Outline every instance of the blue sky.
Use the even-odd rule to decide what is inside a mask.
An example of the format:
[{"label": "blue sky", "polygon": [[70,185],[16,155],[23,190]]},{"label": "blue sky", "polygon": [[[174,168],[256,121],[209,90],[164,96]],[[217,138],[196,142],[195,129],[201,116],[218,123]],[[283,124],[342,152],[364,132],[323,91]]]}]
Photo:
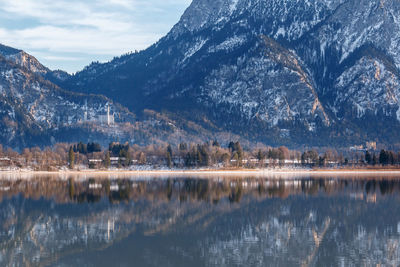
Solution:
[{"label": "blue sky", "polygon": [[183,12],[190,4],[191,0],[0,0],[0,43],[17,48],[22,49],[38,58],[42,63],[52,69],[62,69],[72,73],[78,71],[93,61],[108,61],[114,57],[131,51],[144,49],[166,34],[179,19]]}]

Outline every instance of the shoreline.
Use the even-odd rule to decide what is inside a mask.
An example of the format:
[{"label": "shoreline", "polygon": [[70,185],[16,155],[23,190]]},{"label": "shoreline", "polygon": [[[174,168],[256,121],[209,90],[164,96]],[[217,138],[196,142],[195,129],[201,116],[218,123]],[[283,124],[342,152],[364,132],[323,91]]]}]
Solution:
[{"label": "shoreline", "polygon": [[117,176],[200,176],[245,176],[266,177],[283,175],[294,176],[327,176],[331,175],[352,176],[357,176],[361,175],[368,176],[374,175],[395,176],[400,176],[400,169],[370,169],[364,168],[362,169],[247,169],[221,170],[215,169],[181,170],[73,170],[51,171],[10,170],[0,171],[0,177],[6,175],[33,175],[68,176],[85,176],[89,175],[98,176],[108,176],[112,175]]}]

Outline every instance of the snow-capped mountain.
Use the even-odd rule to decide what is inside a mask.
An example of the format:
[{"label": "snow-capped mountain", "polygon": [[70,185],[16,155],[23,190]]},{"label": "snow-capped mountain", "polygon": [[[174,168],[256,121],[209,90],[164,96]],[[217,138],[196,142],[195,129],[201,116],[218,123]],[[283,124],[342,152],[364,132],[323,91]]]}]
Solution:
[{"label": "snow-capped mountain", "polygon": [[215,125],[250,138],[274,144],[303,144],[324,145],[356,143],[369,140],[375,140],[386,143],[397,142],[400,125],[400,70],[400,2],[393,0],[318,0],[314,1],[272,0],[194,0],[168,35],[146,50],[117,58],[106,64],[95,63],[73,76],[57,83],[65,88],[76,91],[103,94],[138,112],[148,108],[176,113],[201,123]]}]

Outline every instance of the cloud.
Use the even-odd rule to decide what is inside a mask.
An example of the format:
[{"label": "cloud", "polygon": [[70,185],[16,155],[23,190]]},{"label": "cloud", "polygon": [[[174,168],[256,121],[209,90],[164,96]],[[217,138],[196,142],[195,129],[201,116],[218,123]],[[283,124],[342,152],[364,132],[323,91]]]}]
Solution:
[{"label": "cloud", "polygon": [[77,61],[81,59],[77,57],[68,57],[64,56],[66,57],[60,56],[50,56],[44,55],[43,58],[47,59],[45,60],[49,60],[54,61],[52,60],[59,61]]},{"label": "cloud", "polygon": [[130,51],[133,49],[144,49],[150,44],[158,40],[161,36],[154,33],[147,33],[131,28],[128,34],[121,30],[112,31],[108,31],[105,25],[102,31],[92,28],[68,28],[52,26],[39,26],[39,27],[17,30],[8,31],[7,29],[0,29],[0,36],[1,40],[8,40],[7,44],[11,44],[17,47],[28,47],[31,49],[44,49],[53,52],[82,53],[91,54],[118,55],[125,51]]},{"label": "cloud", "polygon": [[37,58],[54,65],[57,61],[61,62],[59,68],[64,68],[70,71],[77,71],[76,66],[67,63],[74,58],[86,58],[87,63],[98,60],[99,54],[102,59],[120,55],[130,51],[144,49],[166,34],[177,21],[186,7],[190,4],[190,0],[87,0],[0,0],[0,37],[1,43],[36,53]]}]

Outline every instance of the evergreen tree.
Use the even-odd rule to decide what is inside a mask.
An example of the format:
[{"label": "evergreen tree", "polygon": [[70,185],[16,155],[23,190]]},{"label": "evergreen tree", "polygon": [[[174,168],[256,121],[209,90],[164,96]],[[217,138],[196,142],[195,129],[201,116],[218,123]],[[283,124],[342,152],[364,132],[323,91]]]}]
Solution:
[{"label": "evergreen tree", "polygon": [[215,147],[220,147],[220,145],[218,141],[216,140],[214,140],[212,146]]},{"label": "evergreen tree", "polygon": [[172,149],[171,145],[168,145],[166,153],[167,166],[170,168],[172,168],[173,164],[172,157]]},{"label": "evergreen tree", "polygon": [[111,165],[110,153],[108,150],[105,157],[104,164],[105,168],[106,168],[108,169]]},{"label": "evergreen tree", "polygon": [[83,142],[79,142],[79,143],[75,152],[79,152],[81,154],[87,154],[87,145],[82,143]]},{"label": "evergreen tree", "polygon": [[394,165],[395,163],[395,157],[396,157],[393,151],[388,151],[388,164]]},{"label": "evergreen tree", "polygon": [[182,151],[186,151],[187,149],[187,144],[186,143],[183,143],[179,144],[179,150]]},{"label": "evergreen tree", "polygon": [[378,163],[378,160],[374,152],[372,159],[372,164],[375,165]]},{"label": "evergreen tree", "polygon": [[326,157],[324,156],[319,156],[319,161],[318,159],[319,163],[319,166],[325,166],[326,164]]},{"label": "evergreen tree", "polygon": [[72,169],[74,168],[75,156],[74,151],[72,145],[69,150],[68,158],[69,168]]},{"label": "evergreen tree", "polygon": [[231,141],[228,146],[228,149],[232,152],[234,152],[234,146],[235,146],[234,142]]},{"label": "evergreen tree", "polygon": [[202,165],[203,160],[201,152],[199,145],[198,144],[196,151],[196,165],[198,166]]},{"label": "evergreen tree", "polygon": [[117,157],[120,156],[121,151],[124,151],[121,153],[127,153],[129,150],[129,145],[128,143],[124,144],[125,145],[115,142],[109,144],[109,149],[111,156]]},{"label": "evergreen tree", "polygon": [[237,154],[237,158],[238,158],[237,164],[241,165],[243,160],[244,156],[243,150],[239,141],[235,142],[230,142],[228,146],[232,154]]},{"label": "evergreen tree", "polygon": [[372,157],[369,151],[366,151],[365,156],[365,161],[368,162],[366,163],[371,165],[372,163]]},{"label": "evergreen tree", "polygon": [[171,145],[168,145],[167,150],[167,154],[168,152],[171,156],[172,158],[172,149]]},{"label": "evergreen tree", "polygon": [[387,165],[389,160],[389,157],[387,152],[383,149],[382,149],[379,156],[379,163],[383,165]]},{"label": "evergreen tree", "polygon": [[234,152],[232,159],[236,162],[235,163],[236,167],[239,167],[240,163],[239,162],[239,156],[237,152]]},{"label": "evergreen tree", "polygon": [[172,168],[172,158],[170,153],[167,153],[166,160],[167,158],[167,164],[168,168]]},{"label": "evergreen tree", "polygon": [[257,158],[260,162],[264,160],[265,159],[265,155],[260,148],[257,153]]},{"label": "evergreen tree", "polygon": [[101,148],[100,144],[92,142],[93,143],[88,143],[87,146],[87,153],[101,152]]},{"label": "evergreen tree", "polygon": [[301,162],[304,166],[307,162],[307,156],[305,151],[301,156]]},{"label": "evergreen tree", "polygon": [[209,166],[210,164],[210,157],[208,147],[210,146],[207,144],[203,144],[205,145],[199,146],[199,150],[201,155],[201,163],[199,163],[203,166]]}]

